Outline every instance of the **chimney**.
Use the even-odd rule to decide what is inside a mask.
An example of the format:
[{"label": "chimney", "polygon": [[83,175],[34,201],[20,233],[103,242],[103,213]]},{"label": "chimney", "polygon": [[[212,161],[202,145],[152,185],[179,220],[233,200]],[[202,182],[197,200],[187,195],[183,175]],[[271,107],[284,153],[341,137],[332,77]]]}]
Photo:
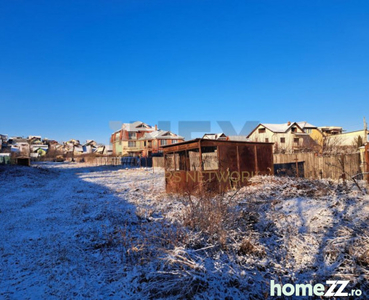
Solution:
[{"label": "chimney", "polygon": [[291,122],[289,120],[287,124],[289,127],[291,124]]},{"label": "chimney", "polygon": [[155,131],[159,130],[157,129],[157,125],[155,125]]}]

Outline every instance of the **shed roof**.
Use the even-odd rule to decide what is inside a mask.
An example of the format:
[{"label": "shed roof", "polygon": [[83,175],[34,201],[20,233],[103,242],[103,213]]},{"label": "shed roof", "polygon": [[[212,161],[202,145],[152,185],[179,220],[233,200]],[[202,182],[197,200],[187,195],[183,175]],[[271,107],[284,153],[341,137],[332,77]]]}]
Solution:
[{"label": "shed roof", "polygon": [[236,145],[237,144],[256,144],[262,145],[269,144],[273,144],[275,143],[270,143],[249,141],[245,141],[225,140],[215,140],[207,139],[197,138],[190,140],[181,142],[169,145],[165,145],[161,147],[165,150],[170,150],[171,147],[176,148],[186,145],[192,148],[191,145],[191,143],[194,147],[193,148],[197,148],[199,141],[204,144],[211,144],[214,146],[223,144],[228,144],[228,145],[232,144]]}]

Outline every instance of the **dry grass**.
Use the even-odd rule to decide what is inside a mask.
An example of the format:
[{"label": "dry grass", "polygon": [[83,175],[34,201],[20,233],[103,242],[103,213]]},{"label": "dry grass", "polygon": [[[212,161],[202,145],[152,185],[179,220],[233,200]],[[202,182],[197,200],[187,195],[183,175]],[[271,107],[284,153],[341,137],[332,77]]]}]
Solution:
[{"label": "dry grass", "polygon": [[212,196],[205,194],[199,197],[196,197],[189,195],[180,199],[184,206],[184,210],[183,225],[197,232],[200,232],[206,234],[211,242],[219,243],[222,247],[226,247],[228,236],[228,231],[231,224],[234,224],[235,220],[239,217],[239,212],[235,210],[235,206],[231,202],[229,197],[219,196],[212,197]]},{"label": "dry grass", "polygon": [[[293,282],[306,283],[311,281],[320,282],[330,279],[346,279],[353,283],[350,288],[366,288],[369,277],[369,246],[368,233],[361,227],[364,222],[357,205],[363,205],[362,196],[351,182],[346,189],[340,182],[268,177],[257,177],[252,180],[252,185],[243,188],[239,191],[217,196],[204,195],[196,196],[161,196],[142,205],[138,200],[135,212],[137,223],[117,227],[113,233],[106,236],[102,249],[115,246],[119,248],[124,263],[146,270],[136,278],[135,284],[139,286],[138,294],[146,299],[205,299],[217,295],[220,299],[226,296],[237,298],[262,299],[268,298],[268,281],[273,279],[281,283]],[[135,190],[131,187],[133,196],[145,192]],[[310,215],[309,208],[313,209],[315,213]]]},{"label": "dry grass", "polygon": [[177,247],[172,250],[166,252],[167,255],[162,259],[163,263],[162,268],[157,272],[148,278],[149,279],[149,283],[146,288],[146,296],[150,299],[159,299],[171,297],[175,299],[192,299],[194,295],[207,289],[206,269],[201,258],[196,256],[190,256],[189,253],[183,248]]}]

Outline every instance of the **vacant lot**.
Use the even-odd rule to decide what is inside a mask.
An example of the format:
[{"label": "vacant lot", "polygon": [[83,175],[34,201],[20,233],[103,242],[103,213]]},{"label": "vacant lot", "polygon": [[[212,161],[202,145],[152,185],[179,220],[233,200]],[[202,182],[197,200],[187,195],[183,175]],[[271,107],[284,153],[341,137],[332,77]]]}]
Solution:
[{"label": "vacant lot", "polygon": [[350,183],[327,181],[294,180],[286,178],[255,177],[249,186],[219,197],[204,198],[169,196],[164,193],[164,171],[148,169],[121,169],[117,167],[85,167],[81,164],[44,164],[31,167],[0,168],[0,299],[158,299],[162,298],[229,299],[268,299],[270,279],[280,283],[323,283],[330,279],[350,280],[349,288],[363,290],[362,299],[368,298],[369,262],[369,197]]}]

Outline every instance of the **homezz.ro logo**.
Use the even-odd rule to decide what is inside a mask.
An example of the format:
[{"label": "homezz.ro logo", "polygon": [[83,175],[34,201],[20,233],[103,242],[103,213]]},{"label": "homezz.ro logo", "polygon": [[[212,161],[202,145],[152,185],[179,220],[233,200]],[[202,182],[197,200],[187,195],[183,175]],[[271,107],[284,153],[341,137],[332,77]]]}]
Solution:
[{"label": "homezz.ro logo", "polygon": [[308,284],[285,284],[283,285],[274,283],[274,280],[271,280],[270,285],[270,296],[315,296],[334,297],[343,297],[356,296],[358,297],[362,295],[362,291],[359,289],[353,289],[348,292],[344,290],[350,282],[346,280],[327,280],[326,285],[319,283],[314,285]]}]

